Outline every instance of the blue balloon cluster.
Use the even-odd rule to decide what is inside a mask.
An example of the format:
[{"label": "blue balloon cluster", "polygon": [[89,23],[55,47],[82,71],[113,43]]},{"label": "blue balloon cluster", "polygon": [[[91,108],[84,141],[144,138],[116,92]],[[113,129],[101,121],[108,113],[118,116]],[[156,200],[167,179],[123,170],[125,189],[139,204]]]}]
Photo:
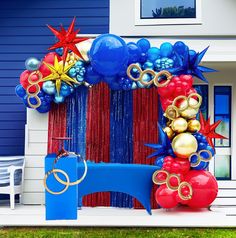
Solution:
[{"label": "blue balloon cluster", "polygon": [[84,62],[79,60],[79,62],[78,60],[72,68],[71,67],[68,73],[70,77],[75,78],[76,78],[76,80],[80,83],[82,83],[84,80],[85,79],[86,67]]},{"label": "blue balloon cluster", "polygon": [[[211,152],[212,156],[216,155],[214,150],[208,143],[205,136],[200,133],[194,133],[193,135],[197,140],[198,144],[198,148],[197,152],[201,151],[202,150],[207,150]],[[205,152],[203,152],[202,151],[201,156],[203,159],[197,166],[193,167],[193,169],[198,170],[204,170],[208,168],[209,164],[209,162],[208,161],[204,161],[204,159],[208,159],[209,158],[209,154]],[[197,159],[197,155],[196,157],[195,155],[191,157],[191,163],[196,163]]]},{"label": "blue balloon cluster", "polygon": [[[49,111],[50,111],[51,107],[51,103],[53,99],[53,97],[52,96],[45,93],[41,90],[38,94],[37,97],[38,95],[41,104],[36,110],[41,113],[45,113]],[[21,86],[23,85],[17,85],[15,89],[15,92],[18,97],[21,98],[23,102],[26,107],[31,108],[31,107],[28,103],[28,99],[27,101],[28,96],[25,89]],[[37,101],[35,97],[30,97],[29,100],[31,104],[36,105],[37,103]]]}]

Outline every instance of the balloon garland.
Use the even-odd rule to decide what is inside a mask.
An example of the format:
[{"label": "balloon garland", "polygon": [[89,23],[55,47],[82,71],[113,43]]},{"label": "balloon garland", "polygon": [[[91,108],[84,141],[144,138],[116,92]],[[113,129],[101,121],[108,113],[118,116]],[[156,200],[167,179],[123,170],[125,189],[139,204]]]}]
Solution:
[{"label": "balloon garland", "polygon": [[[118,36],[111,34],[102,34],[92,41],[78,36],[79,30],[74,31],[75,18],[72,22],[67,31],[62,25],[60,30],[48,26],[58,40],[49,50],[56,50],[49,53],[40,61],[33,56],[25,61],[26,70],[20,75],[20,85],[16,86],[15,92],[22,100],[26,107],[35,109],[42,114],[50,111],[52,103],[64,103],[67,97],[73,97],[74,92],[82,85],[90,87],[102,81],[107,83],[112,90],[134,90],[140,88],[149,88],[154,86],[158,87],[158,92],[166,121],[166,127],[162,128],[159,124],[159,144],[145,144],[155,150],[149,157],[156,157],[155,163],[157,170],[153,175],[153,183],[160,185],[156,192],[156,201],[162,208],[171,208],[181,204],[186,204],[191,207],[207,207],[213,202],[217,195],[218,188],[215,177],[206,171],[210,161],[214,156],[215,152],[212,138],[226,138],[214,132],[220,121],[210,125],[210,120],[205,120],[200,111],[200,122],[197,118],[202,101],[202,96],[198,94],[193,87],[194,77],[198,77],[201,81],[208,82],[203,74],[216,71],[199,64],[207,51],[208,47],[201,52],[197,52],[191,49],[182,41],[178,41],[173,45],[168,42],[161,44],[160,48],[151,45],[147,39],[142,38],[136,42],[130,42],[126,44],[124,40]],[[54,175],[64,171],[52,171]],[[67,177],[68,182],[64,182],[66,186],[70,183]]]}]

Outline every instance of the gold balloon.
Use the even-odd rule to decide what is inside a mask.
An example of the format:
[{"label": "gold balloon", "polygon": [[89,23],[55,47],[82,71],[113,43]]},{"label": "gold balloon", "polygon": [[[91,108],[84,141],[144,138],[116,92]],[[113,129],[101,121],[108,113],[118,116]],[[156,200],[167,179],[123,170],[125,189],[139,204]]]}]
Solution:
[{"label": "gold balloon", "polygon": [[[199,110],[199,108],[194,108],[190,106],[191,105],[195,106],[199,103],[196,99],[192,98],[190,98],[189,101],[189,103],[188,102],[187,100],[183,100],[180,104],[179,107],[180,111],[180,115],[185,118],[188,119],[194,118],[197,114]],[[186,108],[185,110],[181,111],[181,109],[184,109],[182,108]],[[186,109],[187,104],[189,104],[188,107]]]},{"label": "gold balloon", "polygon": [[174,131],[169,127],[165,127],[163,130],[167,135],[169,139],[172,139],[174,136]]},{"label": "gold balloon", "polygon": [[93,42],[93,39],[90,39],[83,41],[77,44],[76,45],[76,46],[80,52],[83,58],[83,60],[88,62],[89,60],[88,52],[90,49]]},{"label": "gold balloon", "polygon": [[187,128],[189,132],[196,132],[200,130],[201,129],[201,125],[199,121],[195,119],[191,119],[193,120],[189,120],[188,123],[188,128]]},{"label": "gold balloon", "polygon": [[172,142],[172,146],[173,150],[176,155],[177,156],[181,158],[187,158],[193,153],[197,151],[198,145],[196,138],[191,134],[189,133],[181,133],[174,137],[173,141]]},{"label": "gold balloon", "polygon": [[180,133],[186,131],[187,129],[187,125],[188,127],[187,121],[183,118],[179,117],[181,118],[178,118],[174,120],[173,121],[171,125],[172,128],[174,132]]}]

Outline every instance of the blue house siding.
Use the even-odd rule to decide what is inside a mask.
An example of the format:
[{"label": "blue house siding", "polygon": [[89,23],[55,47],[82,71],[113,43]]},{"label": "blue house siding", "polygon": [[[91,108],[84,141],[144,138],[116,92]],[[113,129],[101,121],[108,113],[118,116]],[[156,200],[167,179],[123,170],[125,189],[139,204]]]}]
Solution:
[{"label": "blue house siding", "polygon": [[33,56],[41,59],[47,52],[47,48],[53,44],[55,40],[54,36],[46,26],[47,23],[57,28],[61,23],[67,28],[75,15],[76,17],[76,28],[80,28],[80,34],[96,34],[107,33],[109,30],[109,0],[44,0],[38,1],[20,0],[5,0],[0,2],[0,155],[24,155],[24,127],[26,119],[26,111],[20,99],[15,96],[15,87],[19,82],[19,77],[24,68],[24,63],[27,58]]}]

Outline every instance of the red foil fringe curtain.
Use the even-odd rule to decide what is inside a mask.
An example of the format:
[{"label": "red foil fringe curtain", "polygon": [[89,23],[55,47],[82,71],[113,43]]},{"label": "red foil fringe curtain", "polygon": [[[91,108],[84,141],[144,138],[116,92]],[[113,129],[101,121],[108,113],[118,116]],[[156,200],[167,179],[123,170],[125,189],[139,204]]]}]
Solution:
[{"label": "red foil fringe curtain", "polygon": [[[87,115],[86,136],[86,159],[97,162],[110,162],[110,92],[108,87],[106,83],[101,83],[94,86],[89,90],[88,95]],[[110,206],[110,192],[101,192],[88,195],[83,198],[83,206]]]},{"label": "red foil fringe curtain", "polygon": [[52,139],[55,137],[65,137],[66,135],[66,124],[67,116],[66,103],[62,103],[64,104],[52,104],[52,107],[49,113],[48,128],[48,153],[57,153],[60,148],[59,147],[59,142],[60,141]]},{"label": "red foil fringe curtain", "polygon": [[[148,164],[153,165],[155,159],[147,159],[147,156],[154,152],[144,144],[147,143],[157,143],[158,139],[158,125],[157,127],[158,119],[158,94],[157,89],[153,87],[154,88],[148,89],[139,89],[133,91],[133,154],[134,158],[133,159],[134,163],[139,164]],[[156,202],[154,198],[154,194],[155,188],[153,188],[152,193],[152,197],[151,202],[152,208],[157,208]],[[143,208],[141,204],[134,198],[134,208]]]}]

